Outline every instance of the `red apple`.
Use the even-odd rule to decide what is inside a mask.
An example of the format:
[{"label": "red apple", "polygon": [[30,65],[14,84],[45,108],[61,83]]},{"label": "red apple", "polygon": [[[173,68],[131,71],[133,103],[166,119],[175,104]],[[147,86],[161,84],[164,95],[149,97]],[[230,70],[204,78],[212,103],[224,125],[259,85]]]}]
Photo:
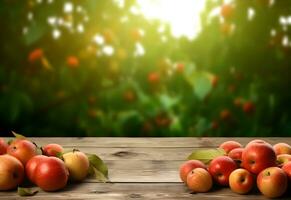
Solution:
[{"label": "red apple", "polygon": [[67,183],[69,175],[68,169],[66,168],[65,164],[61,159],[54,157],[47,157],[40,160],[34,171],[34,176],[32,176],[34,181],[36,185],[45,191],[56,191],[61,189],[65,187]]},{"label": "red apple", "polygon": [[285,143],[278,143],[273,146],[273,147],[276,154],[276,155],[285,154],[291,154],[291,146],[289,144]]},{"label": "red apple", "polygon": [[35,171],[38,165],[48,157],[43,155],[42,155],[39,155],[35,156],[29,160],[26,164],[25,169],[26,174],[29,180],[33,183],[35,183]]},{"label": "red apple", "polygon": [[8,146],[7,150],[7,154],[9,154],[15,157],[20,160],[23,164],[25,167],[25,165],[29,159],[30,159],[38,154],[36,145],[29,141],[24,139],[16,139]]},{"label": "red apple", "polygon": [[230,175],[229,179],[229,183],[231,190],[237,193],[241,194],[245,194],[249,192],[253,187],[255,182],[254,179],[253,175],[248,171],[245,169],[235,169]]},{"label": "red apple", "polygon": [[43,147],[43,151],[44,155],[48,156],[52,156],[57,157],[58,152],[59,153],[62,153],[64,150],[61,145],[57,144],[48,144]]},{"label": "red apple", "polygon": [[12,156],[6,154],[0,156],[0,190],[8,190],[16,188],[16,187],[22,183],[24,176],[24,168],[22,164],[19,160]]},{"label": "red apple", "polygon": [[212,187],[212,178],[208,171],[206,169],[202,168],[195,168],[188,174],[187,179],[187,184],[188,188],[194,192],[205,192],[209,191]]},{"label": "red apple", "polygon": [[242,146],[241,144],[235,141],[225,141],[227,142],[223,142],[219,147],[220,148],[224,149],[224,150],[226,153],[227,154],[233,149],[237,148],[241,148]]},{"label": "red apple", "polygon": [[267,197],[272,198],[276,198],[282,196],[285,192],[287,188],[288,181],[287,176],[284,171],[280,168],[276,167],[269,167],[260,172],[257,178],[257,184],[258,188],[261,192],[261,193]]},{"label": "red apple", "polygon": [[228,156],[234,160],[239,166],[242,166],[242,153],[244,150],[244,148],[236,148],[232,150],[228,153]]},{"label": "red apple", "polygon": [[233,160],[227,156],[218,156],[210,162],[208,169],[208,170],[216,182],[221,185],[226,186],[229,184],[229,177],[232,171],[234,171],[237,167],[237,165],[234,160]]},{"label": "red apple", "polygon": [[267,144],[271,145],[269,143],[263,140],[259,139],[256,139],[251,141],[244,147],[246,147],[251,144],[256,143],[260,143]]},{"label": "red apple", "polygon": [[271,145],[264,143],[250,143],[252,144],[248,144],[242,154],[242,166],[249,171],[255,174],[259,173],[266,168],[274,166],[276,166],[276,156],[274,151]]},{"label": "red apple", "polygon": [[198,168],[202,168],[206,169],[206,165],[200,161],[198,160],[189,160],[185,162],[180,166],[180,177],[183,182],[187,184],[187,177],[188,173],[192,171],[193,169]]},{"label": "red apple", "polygon": [[284,164],[282,168],[283,171],[285,172],[291,182],[291,162],[288,162]]},{"label": "red apple", "polygon": [[6,154],[7,152],[8,145],[5,141],[4,139],[0,138],[0,155]]},{"label": "red apple", "polygon": [[281,155],[277,155],[277,163],[280,167],[281,166],[290,161],[291,161],[291,155],[289,154],[279,154]]}]

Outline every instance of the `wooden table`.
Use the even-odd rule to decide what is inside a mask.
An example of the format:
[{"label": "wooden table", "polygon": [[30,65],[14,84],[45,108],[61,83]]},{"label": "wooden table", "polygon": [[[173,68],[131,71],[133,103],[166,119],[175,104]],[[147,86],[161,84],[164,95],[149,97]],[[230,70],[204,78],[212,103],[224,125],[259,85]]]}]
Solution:
[{"label": "wooden table", "polygon": [[[234,193],[228,188],[222,188],[212,189],[209,193],[193,194],[181,183],[178,172],[179,166],[193,150],[203,148],[214,148],[224,141],[233,139],[244,144],[255,138],[30,138],[40,145],[51,143],[57,143],[62,145],[66,149],[71,149],[76,148],[82,151],[99,155],[109,167],[109,176],[112,183],[99,183],[92,179],[88,179],[79,184],[68,185],[65,189],[59,192],[48,193],[41,191],[33,197],[18,197],[15,191],[7,192],[0,192],[0,199],[36,199],[43,200],[52,199],[56,200],[61,199],[95,199],[97,200],[136,199],[197,199],[201,200],[208,199],[267,199],[257,192],[247,195],[239,195]],[[261,138],[273,144],[279,142],[286,142],[291,144],[291,138]]]}]

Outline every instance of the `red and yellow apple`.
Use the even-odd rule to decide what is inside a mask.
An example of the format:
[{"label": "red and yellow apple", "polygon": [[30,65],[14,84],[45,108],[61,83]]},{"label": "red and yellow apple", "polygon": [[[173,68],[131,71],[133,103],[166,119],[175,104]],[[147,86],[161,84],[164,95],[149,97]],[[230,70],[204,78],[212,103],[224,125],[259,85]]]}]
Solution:
[{"label": "red and yellow apple", "polygon": [[6,154],[4,155],[0,155],[0,190],[8,190],[16,188],[16,187],[22,183],[24,176],[24,168],[22,164],[19,160],[12,156]]},{"label": "red and yellow apple", "polygon": [[288,162],[291,161],[291,155],[289,154],[280,154],[278,155],[277,156],[277,163],[279,166],[283,165]]},{"label": "red and yellow apple", "polygon": [[86,178],[87,174],[88,176],[89,166],[89,162],[88,158],[83,152],[77,151],[72,151],[74,152],[69,152],[64,154],[63,157],[65,164],[68,169],[70,174],[70,178],[75,181],[81,181]]},{"label": "red and yellow apple", "polygon": [[246,144],[245,148],[246,147],[251,144],[256,143],[260,143],[267,144],[271,145],[269,143],[264,140],[260,139],[255,139],[251,141],[247,144]]},{"label": "red and yellow apple", "polygon": [[192,171],[193,169],[198,168],[202,168],[206,169],[206,165],[200,161],[198,160],[189,160],[185,162],[180,166],[180,168],[179,173],[180,171],[180,177],[183,182],[187,184],[187,177],[188,173]]},{"label": "red and yellow apple", "polygon": [[242,151],[243,153],[244,148],[236,148],[232,150],[228,153],[228,156],[231,158],[240,166],[242,165]]},{"label": "red and yellow apple", "polygon": [[187,184],[188,188],[194,192],[205,192],[209,191],[212,187],[213,181],[212,183],[212,178],[210,174],[206,169],[202,168],[194,168],[189,174],[188,172],[187,180]]},{"label": "red and yellow apple", "polygon": [[261,172],[263,170],[269,167],[276,166],[276,156],[272,146],[263,142],[256,142],[254,143],[248,144],[245,148],[242,154],[242,166],[246,169],[252,173],[257,174]]},{"label": "red and yellow apple", "polygon": [[276,155],[285,154],[291,154],[291,146],[289,144],[285,143],[278,143],[273,146],[273,147],[276,154]]},{"label": "red and yellow apple", "polygon": [[39,187],[45,191],[56,191],[61,189],[65,187],[67,183],[69,175],[68,169],[66,168],[65,164],[61,159],[54,157],[47,157],[43,156],[45,157],[40,157],[38,158],[39,160],[34,170],[32,168],[31,170],[33,174],[29,177],[31,177],[33,182]]},{"label": "red and yellow apple", "polygon": [[282,170],[285,172],[291,182],[291,162],[289,162],[285,163],[282,167]]},{"label": "red and yellow apple", "polygon": [[248,171],[245,169],[239,168],[241,169],[237,169],[232,172],[229,177],[229,183],[231,190],[239,194],[245,194],[249,192],[253,187],[255,182],[254,179],[253,175]]},{"label": "red and yellow apple", "polygon": [[241,148],[242,146],[241,144],[235,141],[225,141],[227,142],[222,142],[224,143],[220,144],[219,148],[224,149],[224,150],[226,153],[227,154],[232,150],[236,148]]},{"label": "red and yellow apple", "polygon": [[57,154],[62,153],[63,153],[64,150],[61,145],[52,143],[53,144],[49,144],[45,145],[42,149],[43,149],[43,154],[47,156],[52,156],[57,157]]},{"label": "red and yellow apple", "polygon": [[4,139],[0,138],[0,155],[6,154],[7,152],[8,145],[5,141]]},{"label": "red and yellow apple", "polygon": [[258,188],[263,195],[269,198],[276,198],[282,196],[285,192],[287,188],[288,181],[287,176],[284,171],[280,168],[276,167],[269,167],[260,172],[257,178],[257,184]]},{"label": "red and yellow apple", "polygon": [[234,171],[237,167],[237,165],[234,160],[233,160],[227,156],[218,156],[210,162],[208,169],[213,178],[216,182],[217,183],[223,186],[225,186],[229,185],[229,177],[232,171]]},{"label": "red and yellow apple", "polygon": [[7,150],[7,154],[8,154],[15,157],[21,161],[24,166],[27,162],[27,161],[38,154],[36,145],[29,141],[30,140],[22,139],[16,139],[8,146]]}]

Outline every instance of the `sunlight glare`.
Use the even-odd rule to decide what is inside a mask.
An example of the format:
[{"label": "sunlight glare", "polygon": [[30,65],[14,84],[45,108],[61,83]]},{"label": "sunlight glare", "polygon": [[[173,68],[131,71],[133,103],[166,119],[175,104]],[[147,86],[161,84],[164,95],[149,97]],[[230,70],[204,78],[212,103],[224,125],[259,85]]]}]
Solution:
[{"label": "sunlight glare", "polygon": [[158,19],[165,23],[169,23],[173,36],[176,37],[186,36],[190,39],[194,39],[198,34],[201,30],[200,17],[201,12],[204,10],[206,0],[182,0],[178,1],[160,0],[136,0],[139,6],[142,13],[144,14],[146,18],[151,19]]}]

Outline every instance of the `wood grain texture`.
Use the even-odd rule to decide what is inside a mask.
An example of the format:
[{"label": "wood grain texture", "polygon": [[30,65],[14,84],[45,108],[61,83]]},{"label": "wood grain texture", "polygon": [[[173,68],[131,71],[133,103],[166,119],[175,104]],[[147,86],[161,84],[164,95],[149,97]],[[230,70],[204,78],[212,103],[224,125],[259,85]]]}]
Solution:
[{"label": "wood grain texture", "polygon": [[[65,199],[79,200],[84,199],[110,200],[123,199],[157,199],[161,200],[170,199],[174,200],[175,199],[197,199],[202,200],[211,199],[216,200],[229,198],[237,200],[250,199],[254,199],[261,200],[266,198],[261,195],[257,192],[247,195],[239,195],[231,192],[229,188],[213,188],[210,192],[206,193],[193,194],[181,183],[122,183],[113,183],[109,184],[99,183],[83,183],[76,185],[70,185],[64,190],[60,192],[49,193],[41,191],[36,195],[32,197],[22,198],[21,199],[37,199],[41,200],[54,199],[58,200]],[[16,194],[15,192],[1,192],[0,198],[1,200],[8,199],[20,199]]]},{"label": "wood grain texture", "polygon": [[[230,188],[217,188],[208,193],[198,194],[191,194],[180,180],[179,175],[179,166],[185,161],[187,156],[195,149],[210,148],[217,148],[219,144],[227,140],[236,140],[244,145],[254,138],[29,138],[41,146],[50,143],[57,143],[62,145],[67,150],[75,148],[88,153],[94,153],[101,157],[108,166],[109,170],[109,176],[111,183],[100,183],[93,179],[88,178],[82,183],[73,185],[69,185],[62,191],[52,193],[48,193],[41,191],[36,195],[32,197],[23,197],[20,199],[54,199],[58,200],[65,199],[100,199],[104,200],[127,199],[199,199],[203,200],[210,199],[222,199],[231,198],[236,200],[251,199],[267,199],[257,192],[253,192],[248,195],[238,195],[230,191]],[[13,199],[19,199],[15,191],[0,192],[0,200]],[[285,142],[291,144],[291,138],[259,138],[265,140],[272,144],[280,142]],[[291,196],[289,195],[282,198],[284,199]]]}]

